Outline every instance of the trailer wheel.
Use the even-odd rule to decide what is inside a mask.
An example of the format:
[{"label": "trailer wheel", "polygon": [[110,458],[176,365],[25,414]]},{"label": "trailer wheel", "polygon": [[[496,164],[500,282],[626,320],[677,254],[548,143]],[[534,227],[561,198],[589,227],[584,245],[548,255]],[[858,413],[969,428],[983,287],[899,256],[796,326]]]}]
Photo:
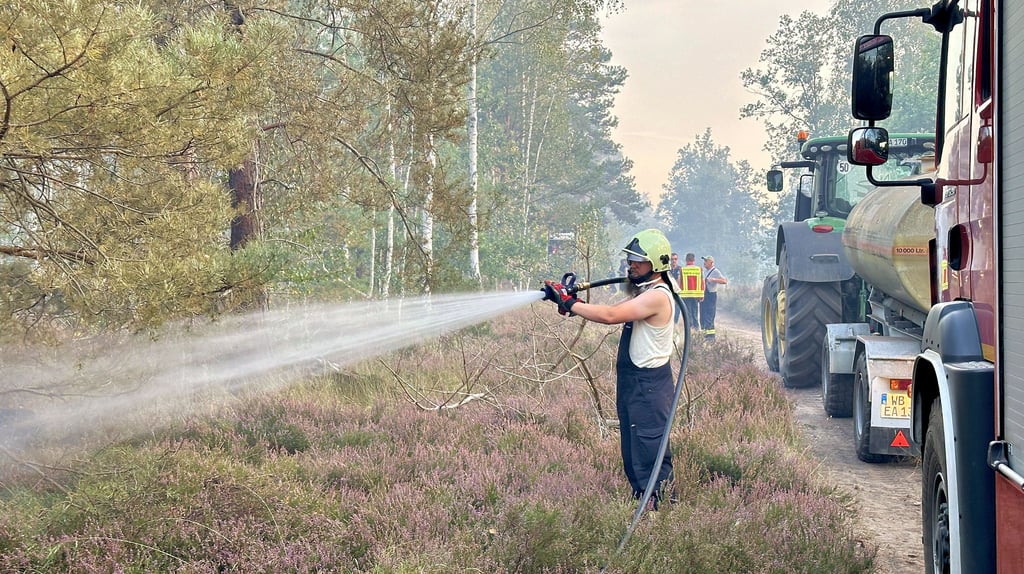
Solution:
[{"label": "trailer wheel", "polygon": [[789,263],[785,244],[780,254],[777,324],[779,355],[779,370],[783,378],[784,386],[790,388],[808,387],[820,383],[820,344],[826,333],[825,324],[840,322],[841,316],[840,282],[809,282],[794,280],[789,277]]},{"label": "trailer wheel", "polygon": [[925,439],[922,463],[922,519],[925,571],[929,573],[950,572],[950,537],[948,496],[946,480],[947,470],[947,462],[945,453],[944,428],[940,398],[932,402]]},{"label": "trailer wheel", "polygon": [[830,373],[829,365],[830,361],[830,353],[827,338],[823,337],[821,355],[821,376],[822,384],[821,391],[823,407],[827,414],[836,418],[846,418],[851,416],[853,411],[853,388],[854,376],[849,374],[836,374]]},{"label": "trailer wheel", "polygon": [[853,385],[854,399],[853,397],[854,417],[855,446],[858,459],[864,462],[871,463],[885,462],[888,456],[870,452],[871,418],[870,389],[870,382],[867,377],[866,357],[862,351],[857,353],[855,364],[855,371]]},{"label": "trailer wheel", "polygon": [[779,372],[779,352],[777,326],[778,275],[772,275],[764,279],[761,295],[761,330],[763,353],[769,369],[774,372]]}]

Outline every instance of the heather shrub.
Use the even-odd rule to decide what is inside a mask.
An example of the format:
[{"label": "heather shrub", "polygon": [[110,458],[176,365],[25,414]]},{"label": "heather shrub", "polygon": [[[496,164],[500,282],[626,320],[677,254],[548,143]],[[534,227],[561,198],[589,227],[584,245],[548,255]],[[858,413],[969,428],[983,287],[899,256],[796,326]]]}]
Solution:
[{"label": "heather shrub", "polygon": [[616,552],[636,509],[619,461],[618,431],[607,419],[614,416],[614,330],[551,317],[526,309],[472,330],[268,393],[253,394],[221,407],[212,417],[195,417],[94,451],[58,471],[39,468],[4,482],[0,497],[0,571],[75,572],[371,572],[620,573],[872,572],[873,553],[854,542],[848,497],[825,484],[804,452],[788,403],[775,380],[753,367],[750,355],[729,342],[726,332],[715,344],[694,341],[686,374],[687,396],[671,435],[676,501],[643,518],[621,553]]}]

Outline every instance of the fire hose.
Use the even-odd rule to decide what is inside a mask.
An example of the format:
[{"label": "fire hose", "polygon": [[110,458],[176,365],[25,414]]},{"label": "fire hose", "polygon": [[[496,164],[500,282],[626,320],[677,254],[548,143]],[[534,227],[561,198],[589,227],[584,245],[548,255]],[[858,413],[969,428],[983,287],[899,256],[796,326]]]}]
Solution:
[{"label": "fire hose", "polygon": [[[689,354],[690,342],[690,331],[689,318],[678,295],[673,291],[673,295],[683,321],[684,342],[682,350],[678,351],[680,358],[680,366],[676,381],[672,404],[650,477],[631,522],[615,551],[615,555],[620,554],[630,539],[645,511],[656,486],[660,468],[668,448],[669,435],[671,430],[683,387],[683,379]],[[561,285],[570,296],[584,290],[606,285],[627,282],[629,277],[616,277],[589,282],[581,282],[577,283],[575,274],[570,272],[562,276]],[[601,569],[603,573],[607,566]]]},{"label": "fire hose", "polygon": [[569,294],[575,294],[581,291],[587,290],[598,287],[613,284],[628,282],[628,277],[615,277],[599,280],[587,282],[581,282],[577,283],[575,274],[570,272],[563,275],[561,283]]}]

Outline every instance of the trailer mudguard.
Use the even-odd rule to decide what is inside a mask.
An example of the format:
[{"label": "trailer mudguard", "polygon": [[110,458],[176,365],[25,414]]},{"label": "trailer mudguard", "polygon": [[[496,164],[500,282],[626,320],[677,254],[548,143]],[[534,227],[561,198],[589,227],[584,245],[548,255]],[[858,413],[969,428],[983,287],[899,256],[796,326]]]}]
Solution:
[{"label": "trailer mudguard", "polygon": [[780,263],[780,255],[784,244],[787,252],[789,277],[794,280],[818,283],[844,281],[853,277],[854,271],[847,261],[841,241],[842,232],[818,233],[813,231],[807,221],[785,222],[780,225],[777,236],[776,265]]},{"label": "trailer mudguard", "polygon": [[828,356],[829,362],[827,366],[829,374],[853,375],[854,371],[854,363],[858,337],[870,335],[870,326],[866,323],[837,323],[826,325],[826,332],[824,344],[829,350]]},{"label": "trailer mudguard", "polygon": [[950,540],[959,542],[950,549],[951,572],[992,572],[995,568],[995,478],[987,463],[987,453],[994,429],[994,365],[983,359],[980,335],[972,303],[967,301],[955,301],[933,305],[926,321],[921,354],[915,363],[912,414],[914,438],[918,443],[925,433],[931,403],[936,394],[941,399],[949,491]]}]

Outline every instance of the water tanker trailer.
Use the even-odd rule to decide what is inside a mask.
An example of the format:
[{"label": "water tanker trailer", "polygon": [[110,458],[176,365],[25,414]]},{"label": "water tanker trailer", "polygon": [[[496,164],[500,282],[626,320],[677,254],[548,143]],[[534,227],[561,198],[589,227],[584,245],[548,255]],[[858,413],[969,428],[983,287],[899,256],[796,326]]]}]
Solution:
[{"label": "water tanker trailer", "polygon": [[920,452],[910,439],[911,382],[914,360],[920,351],[924,322],[931,304],[929,276],[929,243],[934,237],[933,211],[920,203],[920,189],[915,186],[883,188],[867,194],[850,213],[842,237],[843,251],[856,276],[844,285],[845,291],[858,290],[856,299],[858,322],[827,324],[821,348],[822,399],[826,412],[835,417],[853,416],[855,445],[858,458],[867,462],[881,462],[894,455],[915,455]]},{"label": "water tanker trailer", "polygon": [[[884,384],[902,385],[893,374],[903,373],[902,358],[920,327],[915,325],[929,302],[927,282],[927,245],[932,226],[929,212],[909,197],[911,187],[898,198],[888,193],[877,193],[862,167],[848,163],[846,137],[808,138],[801,137],[801,160],[782,162],[779,168],[801,168],[793,221],[782,222],[777,230],[776,253],[777,272],[765,278],[761,298],[761,323],[763,350],[769,367],[779,372],[785,387],[821,386],[826,412],[837,417],[855,416],[855,439],[859,458],[876,463],[892,455],[917,454],[906,433],[908,415],[901,407],[909,391],[906,386],[882,392]],[[895,134],[890,142],[886,176],[894,179],[917,176],[933,167],[932,150],[935,137],[930,134]],[[768,191],[781,191],[783,181],[782,169],[768,173]],[[919,274],[923,264],[924,280],[918,284],[917,276],[904,278],[910,268]]]}]

